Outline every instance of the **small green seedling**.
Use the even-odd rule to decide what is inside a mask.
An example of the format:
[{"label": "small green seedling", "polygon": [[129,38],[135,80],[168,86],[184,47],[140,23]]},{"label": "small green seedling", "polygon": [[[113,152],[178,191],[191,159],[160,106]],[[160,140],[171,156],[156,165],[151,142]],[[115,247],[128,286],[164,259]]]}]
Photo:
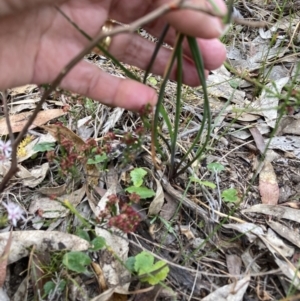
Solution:
[{"label": "small green seedling", "polygon": [[103,248],[106,247],[106,242],[104,238],[102,237],[95,237],[91,242],[89,235],[87,231],[80,229],[78,229],[75,234],[83,239],[84,239],[90,243],[92,247],[91,246],[90,251],[98,251]]},{"label": "small green seedling", "polygon": [[66,253],[63,257],[63,264],[70,270],[78,273],[82,273],[87,272],[87,268],[86,267],[91,264],[91,260],[89,256],[86,254],[82,252],[76,251]]},{"label": "small green seedling", "polygon": [[207,165],[207,169],[216,173],[223,171],[225,168],[221,163],[213,162],[214,163],[210,163]]},{"label": "small green seedling", "polygon": [[229,188],[231,189],[227,189],[223,191],[221,195],[224,201],[227,202],[234,203],[238,201],[239,199],[238,195],[237,194],[237,190],[233,188]]},{"label": "small green seedling", "polygon": [[52,282],[54,281],[49,281],[45,283],[43,287],[44,289],[44,294],[43,298],[44,298],[49,295],[53,292],[55,291],[59,293],[59,292],[63,292],[66,286],[66,281],[62,279],[57,283]]},{"label": "small green seedling", "polygon": [[91,242],[92,246],[93,246],[91,250],[94,251],[99,251],[99,250],[104,248],[105,246],[106,248],[106,242],[104,238],[102,237],[98,237],[94,238]]},{"label": "small green seedling", "polygon": [[158,261],[154,264],[154,256],[147,252],[143,251],[134,257],[129,257],[126,262],[126,267],[132,272],[137,273],[141,282],[147,282],[151,285],[155,285],[160,282],[165,280],[169,272],[169,268],[164,261]]},{"label": "small green seedling", "polygon": [[148,188],[144,186],[142,186],[144,181],[144,177],[147,175],[147,171],[142,168],[136,168],[130,172],[131,182],[132,180],[133,185],[124,190],[130,193],[135,193],[139,195],[141,199],[144,199],[149,198],[155,196],[155,192],[151,189]]},{"label": "small green seedling", "polygon": [[216,188],[216,185],[213,183],[209,181],[202,181],[199,179],[195,177],[191,176],[190,179],[191,181],[199,183],[201,185],[214,189]]},{"label": "small green seedling", "polygon": [[107,161],[107,156],[104,152],[103,154],[99,155],[101,154],[94,155],[96,156],[93,158],[89,158],[87,162],[87,164],[95,164],[102,163]]}]

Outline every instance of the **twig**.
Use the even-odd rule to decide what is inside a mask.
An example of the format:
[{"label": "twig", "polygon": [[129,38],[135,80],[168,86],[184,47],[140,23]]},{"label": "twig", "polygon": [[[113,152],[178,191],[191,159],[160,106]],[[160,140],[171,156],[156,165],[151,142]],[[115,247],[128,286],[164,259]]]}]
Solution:
[{"label": "twig", "polygon": [[9,136],[12,146],[14,142],[14,138],[12,130],[11,123],[9,118],[8,107],[7,100],[7,96],[8,94],[6,89],[2,94],[3,108],[6,121],[7,127],[9,134]]},{"label": "twig", "polygon": [[253,11],[249,8],[245,0],[242,0],[243,5],[244,7],[250,14],[252,17],[254,15]]}]

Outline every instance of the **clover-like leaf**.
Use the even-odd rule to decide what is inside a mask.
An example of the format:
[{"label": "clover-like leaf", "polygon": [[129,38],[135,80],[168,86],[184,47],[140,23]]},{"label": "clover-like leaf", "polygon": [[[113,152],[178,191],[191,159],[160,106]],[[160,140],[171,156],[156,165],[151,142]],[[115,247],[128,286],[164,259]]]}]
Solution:
[{"label": "clover-like leaf", "polygon": [[148,276],[141,279],[142,282],[147,282],[152,285],[155,285],[159,283],[160,282],[165,280],[169,272],[169,268],[164,261],[157,261],[153,266],[151,271],[148,271]]},{"label": "clover-like leaf", "polygon": [[143,251],[142,252],[135,256],[134,270],[139,274],[137,275],[142,275],[146,273],[152,269],[154,261],[154,256],[147,252]]},{"label": "clover-like leaf", "polygon": [[225,168],[222,164],[217,162],[212,162],[214,163],[209,163],[207,166],[208,170],[215,172],[220,172],[224,170]]},{"label": "clover-like leaf", "polygon": [[69,252],[64,255],[63,258],[63,264],[70,270],[74,271],[78,273],[82,273],[87,271],[85,267],[91,263],[91,261],[90,257],[82,252],[76,251],[72,251],[74,252]]},{"label": "clover-like leaf", "polygon": [[145,176],[146,174],[147,176],[147,171],[142,168],[135,168],[130,172],[130,176],[133,183],[133,186],[138,187],[139,187],[143,184],[143,180]]},{"label": "clover-like leaf", "polygon": [[233,188],[229,188],[231,189],[227,189],[223,191],[221,195],[225,202],[237,202],[238,200],[239,199],[237,194],[237,190]]}]

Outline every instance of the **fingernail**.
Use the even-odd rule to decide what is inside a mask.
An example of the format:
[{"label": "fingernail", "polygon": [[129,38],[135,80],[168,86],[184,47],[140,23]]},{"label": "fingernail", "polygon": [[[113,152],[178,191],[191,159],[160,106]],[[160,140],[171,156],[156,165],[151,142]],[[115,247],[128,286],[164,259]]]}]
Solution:
[{"label": "fingernail", "polygon": [[220,36],[224,33],[224,31],[225,27],[222,21],[218,18],[213,18],[212,21],[212,25],[215,29],[219,37]]}]

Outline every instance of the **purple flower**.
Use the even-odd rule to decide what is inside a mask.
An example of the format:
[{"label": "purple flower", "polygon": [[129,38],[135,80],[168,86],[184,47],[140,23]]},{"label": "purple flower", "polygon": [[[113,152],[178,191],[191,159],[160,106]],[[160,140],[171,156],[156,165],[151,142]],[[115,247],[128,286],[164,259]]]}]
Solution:
[{"label": "purple flower", "polygon": [[1,153],[5,158],[9,158],[11,154],[12,150],[11,141],[9,140],[5,142],[6,141],[0,140],[0,151]]},{"label": "purple flower", "polygon": [[25,221],[24,215],[23,217],[24,212],[20,206],[14,203],[10,202],[5,203],[3,202],[2,204],[6,209],[8,213],[8,218],[12,223],[14,227],[16,227],[18,219],[22,219]]}]

